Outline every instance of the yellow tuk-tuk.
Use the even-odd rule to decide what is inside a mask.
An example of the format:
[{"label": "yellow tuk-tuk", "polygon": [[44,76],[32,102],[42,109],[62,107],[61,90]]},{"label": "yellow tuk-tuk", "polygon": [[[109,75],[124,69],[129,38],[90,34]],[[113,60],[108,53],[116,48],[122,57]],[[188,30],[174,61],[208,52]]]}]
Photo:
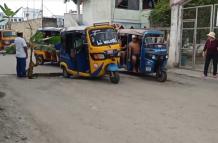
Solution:
[{"label": "yellow tuk-tuk", "polygon": [[48,27],[43,27],[45,28],[40,28],[36,31],[39,32],[41,32],[43,35],[43,43],[38,44],[37,48],[34,49],[34,55],[36,59],[36,63],[40,65],[44,64],[45,62],[58,63],[59,63],[59,56],[60,44],[61,46],[60,40],[56,40],[56,43],[52,42],[51,44],[50,40],[55,38],[56,39],[60,39],[60,32],[62,28]]},{"label": "yellow tuk-tuk", "polygon": [[99,23],[89,27],[85,26],[65,28],[61,33],[62,44],[60,52],[60,65],[63,70],[63,76],[68,78],[71,74],[72,76],[91,77],[101,77],[105,75],[105,74],[109,74],[110,80],[113,83],[118,83],[120,79],[119,77],[118,68],[119,60],[120,46],[118,42],[117,32],[112,26],[103,23],[103,24]]},{"label": "yellow tuk-tuk", "polygon": [[6,47],[7,47],[13,43],[14,43],[14,41],[16,37],[16,32],[11,30],[0,30],[0,50],[2,50]]}]

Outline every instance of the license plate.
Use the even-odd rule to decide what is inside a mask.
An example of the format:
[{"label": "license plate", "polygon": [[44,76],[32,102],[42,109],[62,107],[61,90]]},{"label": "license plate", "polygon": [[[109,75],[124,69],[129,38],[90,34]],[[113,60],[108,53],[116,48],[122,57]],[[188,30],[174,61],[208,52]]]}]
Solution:
[{"label": "license plate", "polygon": [[146,71],[150,71],[149,72],[151,71],[151,67],[146,67]]}]

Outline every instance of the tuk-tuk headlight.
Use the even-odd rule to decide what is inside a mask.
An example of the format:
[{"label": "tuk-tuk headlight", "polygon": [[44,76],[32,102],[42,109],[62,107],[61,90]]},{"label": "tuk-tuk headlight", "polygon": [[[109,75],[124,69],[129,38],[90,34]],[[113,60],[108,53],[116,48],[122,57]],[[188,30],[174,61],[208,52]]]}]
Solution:
[{"label": "tuk-tuk headlight", "polygon": [[105,55],[103,54],[93,54],[93,58],[96,60],[101,60],[105,59]]},{"label": "tuk-tuk headlight", "polygon": [[154,55],[152,55],[152,59],[155,60],[156,58],[156,56]]}]

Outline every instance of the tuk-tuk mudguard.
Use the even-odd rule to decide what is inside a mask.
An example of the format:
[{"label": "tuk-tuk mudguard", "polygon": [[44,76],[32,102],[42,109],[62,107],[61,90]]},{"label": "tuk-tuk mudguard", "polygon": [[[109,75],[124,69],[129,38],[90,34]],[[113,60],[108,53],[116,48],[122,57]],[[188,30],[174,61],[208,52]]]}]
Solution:
[{"label": "tuk-tuk mudguard", "polygon": [[107,66],[107,71],[112,72],[120,70],[119,69],[118,65],[114,63],[110,64]]}]

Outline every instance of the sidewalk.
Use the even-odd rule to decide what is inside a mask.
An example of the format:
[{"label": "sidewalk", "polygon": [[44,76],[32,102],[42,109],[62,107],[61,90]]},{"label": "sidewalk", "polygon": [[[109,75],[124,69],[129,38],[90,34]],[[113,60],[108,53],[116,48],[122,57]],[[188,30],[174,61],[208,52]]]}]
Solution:
[{"label": "sidewalk", "polygon": [[[203,76],[203,72],[191,70],[185,69],[175,68],[171,68],[173,69],[168,69],[168,72],[171,73],[182,75],[183,75],[196,78],[202,78]],[[215,79],[215,77],[214,79],[210,73],[208,77],[207,78],[207,79],[214,80],[218,80],[218,78]]]}]

